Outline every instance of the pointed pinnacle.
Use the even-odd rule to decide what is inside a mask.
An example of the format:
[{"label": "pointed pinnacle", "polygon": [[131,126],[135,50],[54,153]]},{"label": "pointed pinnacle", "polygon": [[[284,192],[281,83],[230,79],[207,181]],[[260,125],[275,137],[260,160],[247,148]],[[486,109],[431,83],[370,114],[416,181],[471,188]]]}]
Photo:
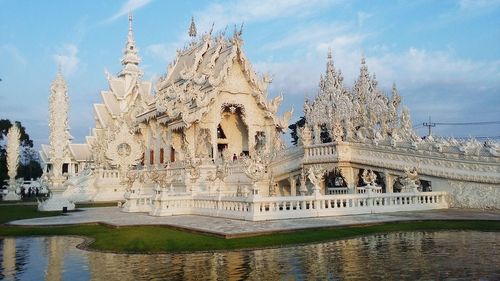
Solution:
[{"label": "pointed pinnacle", "polygon": [[193,38],[196,37],[197,33],[196,26],[194,21],[194,17],[192,17],[191,22],[189,29],[189,33],[188,31],[189,36]]},{"label": "pointed pinnacle", "polygon": [[129,31],[132,31],[132,23],[133,19],[132,12],[130,9],[128,15],[129,27]]}]

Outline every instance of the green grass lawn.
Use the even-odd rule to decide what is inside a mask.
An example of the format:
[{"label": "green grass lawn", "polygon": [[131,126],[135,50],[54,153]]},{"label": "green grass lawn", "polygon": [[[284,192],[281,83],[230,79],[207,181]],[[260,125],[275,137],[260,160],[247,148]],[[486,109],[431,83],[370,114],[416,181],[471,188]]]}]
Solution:
[{"label": "green grass lawn", "polygon": [[75,206],[77,208],[86,208],[103,207],[116,207],[118,203],[116,202],[88,202],[86,203],[76,203]]},{"label": "green grass lawn", "polygon": [[37,211],[37,205],[22,205],[21,203],[16,205],[0,205],[0,224],[2,224],[11,221],[39,217],[44,217],[60,215],[62,213],[61,211],[47,212],[41,212]]},{"label": "green grass lawn", "polygon": [[249,237],[227,239],[210,235],[189,232],[161,226],[136,226],[115,228],[102,225],[79,225],[51,227],[25,227],[4,225],[7,222],[20,219],[61,215],[61,211],[51,212],[38,212],[35,205],[10,205],[4,206],[0,205],[0,236],[40,236],[63,235],[75,235],[89,237],[95,241],[89,247],[98,250],[133,253],[144,253],[221,250],[265,247],[269,247],[343,239],[364,235],[400,231],[472,230],[500,232],[500,221],[425,221],[377,224],[364,226],[327,228],[278,233]]}]

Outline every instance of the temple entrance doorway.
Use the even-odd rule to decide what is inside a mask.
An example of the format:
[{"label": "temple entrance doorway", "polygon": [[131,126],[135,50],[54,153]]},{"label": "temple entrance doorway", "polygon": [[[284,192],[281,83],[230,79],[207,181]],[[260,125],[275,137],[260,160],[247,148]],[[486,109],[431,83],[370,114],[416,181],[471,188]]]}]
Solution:
[{"label": "temple entrance doorway", "polygon": [[234,155],[239,156],[243,154],[247,154],[249,150],[248,132],[248,128],[244,121],[241,107],[229,106],[223,110],[220,122],[217,129],[217,146],[219,154],[222,154],[226,158]]}]

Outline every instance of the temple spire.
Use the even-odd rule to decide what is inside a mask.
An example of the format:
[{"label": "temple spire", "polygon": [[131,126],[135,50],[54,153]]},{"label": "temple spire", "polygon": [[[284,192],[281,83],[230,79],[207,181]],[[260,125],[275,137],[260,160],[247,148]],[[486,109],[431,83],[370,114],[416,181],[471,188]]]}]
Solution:
[{"label": "temple spire", "polygon": [[369,74],[367,64],[366,66],[366,61],[364,53],[363,52],[361,59],[360,73],[360,77],[369,78]]},{"label": "temple spire", "polygon": [[133,33],[133,25],[132,27],[133,19],[132,14],[130,11],[128,17],[129,25],[126,45],[124,50],[123,55],[121,62],[124,67],[118,76],[123,76],[127,74],[138,75],[142,75],[142,71],[140,70],[138,66],[140,62],[140,56],[139,58]]},{"label": "temple spire", "polygon": [[188,33],[191,38],[195,38],[197,34],[197,31],[196,26],[194,21],[194,17],[192,17],[191,22],[189,29],[189,32]]},{"label": "temple spire", "polygon": [[334,75],[336,73],[334,73],[335,71],[333,62],[332,53],[331,47],[328,48],[327,61],[327,69],[326,71],[327,77],[330,72],[330,75]]}]

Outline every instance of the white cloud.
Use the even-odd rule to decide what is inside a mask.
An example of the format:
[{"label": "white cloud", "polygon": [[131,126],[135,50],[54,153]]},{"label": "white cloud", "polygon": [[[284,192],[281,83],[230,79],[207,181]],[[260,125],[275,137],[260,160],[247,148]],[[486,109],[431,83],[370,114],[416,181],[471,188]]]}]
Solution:
[{"label": "white cloud", "polygon": [[57,64],[61,67],[61,71],[66,75],[70,75],[77,71],[80,60],[79,61],[78,55],[78,47],[73,44],[65,44],[60,47],[57,53],[53,57]]},{"label": "white cloud", "polygon": [[266,50],[271,50],[271,51],[283,48],[301,45],[305,44],[309,45],[313,42],[320,42],[326,40],[332,40],[332,39],[345,34],[348,34],[350,29],[348,25],[341,23],[312,23],[314,24],[302,25],[297,28],[291,30],[282,37],[270,42],[262,47]]},{"label": "white cloud", "polygon": [[357,18],[358,26],[361,27],[362,27],[367,19],[369,19],[372,15],[368,13],[361,11],[360,10],[357,14]]},{"label": "white cloud", "polygon": [[17,64],[23,67],[25,67],[28,63],[26,58],[25,57],[16,46],[9,44],[5,44],[0,46],[0,59],[4,62],[9,58],[13,59]]},{"label": "white cloud", "polygon": [[131,11],[138,9],[150,3],[152,1],[150,0],[129,0],[123,4],[115,14],[103,21],[103,23],[109,23],[127,14]]},{"label": "white cloud", "polygon": [[230,26],[234,24],[239,24],[243,22],[257,22],[270,20],[280,18],[293,16],[294,18],[306,16],[327,6],[335,4],[342,1],[322,0],[277,0],[273,1],[261,0],[245,0],[241,1],[236,1],[222,4],[220,3],[214,3],[210,5],[204,10],[196,14],[195,19],[200,31],[208,30],[214,22],[216,29],[222,29],[226,26]]},{"label": "white cloud", "polygon": [[152,44],[146,47],[146,52],[147,54],[165,61],[166,62],[170,62],[174,57],[176,53],[176,49],[178,48],[177,44],[171,43],[173,44],[168,44],[159,43],[155,44]]},{"label": "white cloud", "polygon": [[483,83],[488,83],[496,81],[500,72],[500,61],[481,62],[468,60],[455,57],[452,53],[443,51],[428,51],[424,49],[410,48],[402,53],[387,53],[379,57],[367,58],[371,68],[377,72],[380,76],[395,79],[409,85],[438,82],[443,83],[461,83],[465,81],[478,84]]}]

